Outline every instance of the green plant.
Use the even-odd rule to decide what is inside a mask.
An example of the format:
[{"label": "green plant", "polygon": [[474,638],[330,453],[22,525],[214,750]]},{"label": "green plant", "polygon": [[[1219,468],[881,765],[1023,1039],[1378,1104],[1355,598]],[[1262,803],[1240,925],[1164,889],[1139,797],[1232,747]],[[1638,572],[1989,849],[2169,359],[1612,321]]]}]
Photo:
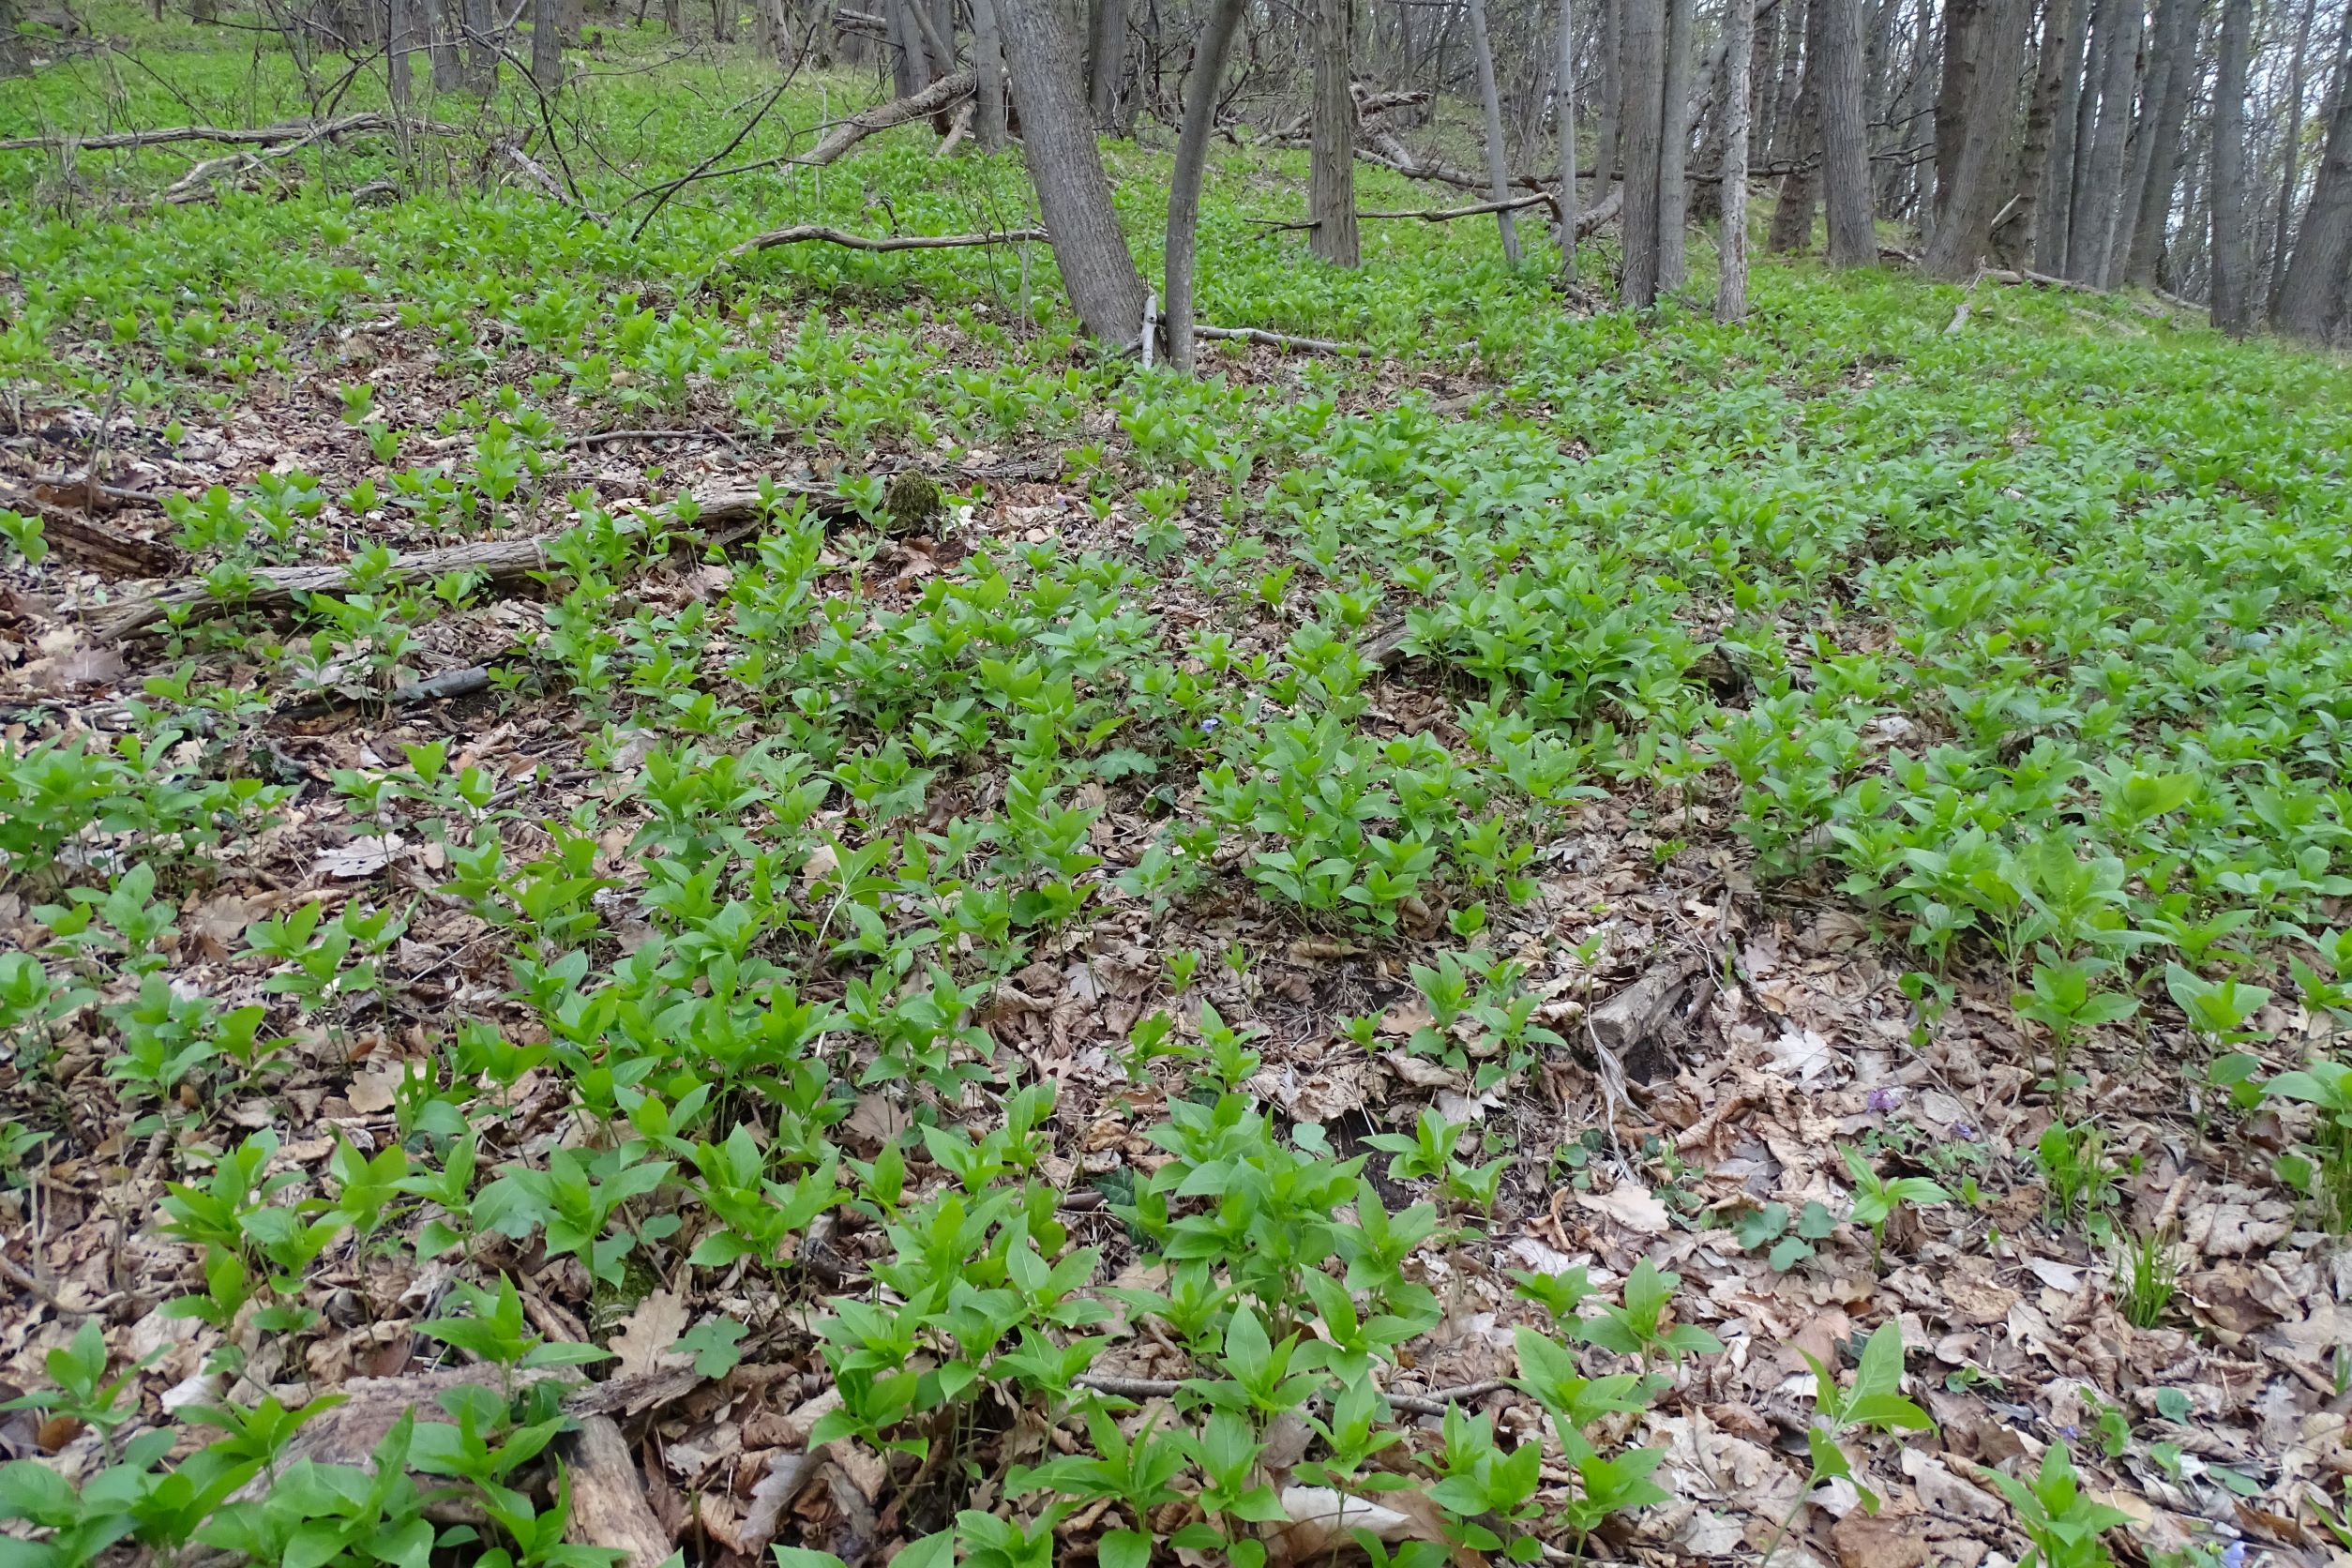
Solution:
[{"label": "green plant", "polygon": [[2069,1123],[2059,1120],[2044,1130],[2035,1144],[2033,1159],[2047,1190],[2045,1209],[2053,1224],[2079,1223],[2096,1238],[2103,1238],[2112,1228],[2111,1212],[2117,1200],[2123,1172],[2106,1157],[2103,1134],[2094,1122]]},{"label": "green plant", "polygon": [[2103,1539],[2106,1532],[2131,1522],[2120,1510],[2094,1502],[2082,1494],[2067,1443],[2062,1439],[2046,1449],[2038,1471],[2030,1481],[2022,1481],[1998,1470],[1979,1470],[2006,1497],[2032,1545],[2019,1568],[2104,1568],[2115,1560]]},{"label": "green plant", "polygon": [[1681,1275],[1660,1270],[1646,1257],[1636,1263],[1623,1284],[1621,1304],[1604,1304],[1598,1314],[1582,1319],[1579,1333],[1588,1344],[1641,1359],[1646,1367],[1662,1359],[1679,1364],[1685,1355],[1720,1355],[1725,1348],[1715,1335],[1696,1324],[1669,1322],[1669,1312],[1674,1293],[1681,1284]]},{"label": "green plant", "polygon": [[2306,1068],[2277,1075],[2262,1086],[2264,1095],[2309,1104],[2314,1112],[2309,1156],[2299,1156],[2297,1165],[2282,1161],[2282,1174],[2315,1200],[2326,1228],[2336,1235],[2352,1234],[2352,1068],[2326,1058],[2314,1058]]},{"label": "green plant", "polygon": [[113,1380],[106,1379],[111,1360],[98,1322],[86,1319],[68,1345],[46,1352],[43,1366],[55,1387],[28,1394],[0,1405],[0,1410],[35,1410],[98,1431],[112,1454],[115,1430],[138,1414],[135,1392],[126,1405],[125,1391],[133,1389],[139,1371],[162,1354],[159,1349]]},{"label": "green plant", "polygon": [[2171,1242],[2161,1231],[2122,1237],[2115,1258],[2114,1274],[2118,1304],[2127,1319],[2139,1328],[2154,1328],[2162,1323],[2177,1292],[2179,1277]]},{"label": "green plant", "polygon": [[1841,1152],[1856,1187],[1849,1216],[1853,1222],[1870,1228],[1874,1268],[1883,1269],[1882,1246],[1885,1227],[1892,1215],[1907,1204],[1925,1206],[1949,1201],[1952,1195],[1940,1184],[1926,1177],[1880,1178],[1859,1151],[1848,1146]]},{"label": "green plant", "polygon": [[1904,1349],[1899,1323],[1882,1324],[1865,1342],[1851,1387],[1841,1387],[1833,1371],[1807,1351],[1801,1351],[1816,1376],[1816,1416],[1806,1430],[1809,1459],[1808,1478],[1796,1502],[1779,1523],[1762,1553],[1767,1565],[1814,1490],[1827,1480],[1842,1479],[1854,1486],[1866,1510],[1876,1513],[1877,1497],[1858,1480],[1840,1442],[1849,1434],[1863,1431],[1933,1430],[1934,1423],[1918,1405],[1901,1395]]}]

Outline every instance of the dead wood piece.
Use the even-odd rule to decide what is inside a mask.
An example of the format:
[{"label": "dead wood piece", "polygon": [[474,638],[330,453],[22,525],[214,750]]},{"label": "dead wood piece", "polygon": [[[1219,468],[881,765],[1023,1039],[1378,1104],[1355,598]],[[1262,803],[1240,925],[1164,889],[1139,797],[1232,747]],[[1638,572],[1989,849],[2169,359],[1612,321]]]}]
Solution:
[{"label": "dead wood piece", "polygon": [[[399,707],[431,701],[450,700],[477,693],[490,687],[490,670],[487,665],[456,669],[429,678],[397,686],[380,700],[384,706]],[[277,717],[300,718],[321,716],[353,704],[339,701],[331,697],[312,697],[277,710]]]},{"label": "dead wood piece", "polygon": [[579,1429],[564,1439],[570,1469],[570,1512],[565,1532],[566,1541],[624,1551],[620,1568],[657,1568],[672,1554],[672,1543],[649,1507],[634,1456],[617,1424],[610,1416],[598,1414],[581,1417]]},{"label": "dead wood piece", "polygon": [[605,431],[585,433],[567,438],[563,444],[565,448],[591,447],[625,441],[683,439],[706,439],[719,441],[731,445],[738,445],[736,438],[728,432],[713,429],[620,429]]},{"label": "dead wood piece", "polygon": [[1599,1042],[1611,1051],[1621,1052],[1655,1036],[1668,1016],[1692,968],[1688,959],[1675,959],[1658,965],[1593,1010],[1589,1020]]},{"label": "dead wood piece", "polygon": [[913,95],[866,110],[838,124],[807,157],[792,161],[801,167],[824,167],[840,158],[864,139],[883,130],[942,112],[976,91],[976,72],[967,69],[942,78]]},{"label": "dead wood piece", "polygon": [[1256,328],[1232,328],[1198,324],[1194,330],[1197,337],[1204,339],[1246,341],[1285,350],[1322,353],[1345,356],[1361,356],[1370,352],[1361,346],[1327,340],[1280,334]]},{"label": "dead wood piece", "polygon": [[[686,1396],[709,1380],[689,1366],[662,1368],[589,1385],[567,1395],[563,1404],[566,1413],[582,1417],[635,1416]],[[746,1368],[737,1368],[739,1377]]]},{"label": "dead wood piece", "polygon": [[966,234],[932,235],[861,236],[824,225],[794,225],[761,234],[729,249],[722,260],[731,262],[765,249],[815,241],[869,252],[963,248],[1028,241],[1045,241],[1048,237],[1045,230],[1035,228]]},{"label": "dead wood piece", "polygon": [[880,40],[888,37],[888,24],[886,19],[879,14],[839,7],[833,14],[833,23],[837,31],[865,34]]},{"label": "dead wood piece", "polygon": [[292,141],[384,128],[388,122],[382,113],[364,112],[325,122],[289,122],[264,128],[225,128],[192,126],[88,136],[27,137],[0,141],[0,152],[44,150],[106,151],[150,147],[188,142],[207,142],[231,145],[270,146]]},{"label": "dead wood piece", "polygon": [[150,578],[171,575],[185,568],[185,555],[174,547],[164,542],[140,538],[10,488],[0,489],[0,498],[13,508],[35,511],[41,517],[44,538],[113,577]]}]

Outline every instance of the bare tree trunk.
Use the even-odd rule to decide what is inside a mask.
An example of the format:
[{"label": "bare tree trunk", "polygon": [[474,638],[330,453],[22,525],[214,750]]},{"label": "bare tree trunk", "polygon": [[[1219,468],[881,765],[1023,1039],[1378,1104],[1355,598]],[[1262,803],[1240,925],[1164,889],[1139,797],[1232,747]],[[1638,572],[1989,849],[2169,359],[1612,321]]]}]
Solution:
[{"label": "bare tree trunk", "polygon": [[1719,264],[1714,317],[1720,324],[1742,321],[1747,311],[1747,176],[1755,0],[1727,0],[1726,25],[1726,68],[1725,131],[1720,175],[1721,229],[1718,248]]},{"label": "bare tree trunk", "polygon": [[2306,205],[2282,285],[2275,319],[2280,329],[2307,341],[2324,342],[2337,314],[2343,310],[2347,262],[2352,259],[2352,20],[2343,27],[2329,128],[2312,195]]},{"label": "bare tree trunk", "polygon": [[531,72],[534,83],[542,94],[553,95],[561,89],[563,72],[564,27],[562,15],[567,0],[531,0],[532,36]]},{"label": "bare tree trunk", "polygon": [[1667,25],[1665,0],[1621,0],[1625,14],[1622,69],[1624,106],[1624,193],[1621,220],[1623,236],[1622,305],[1644,309],[1655,302],[1659,287],[1658,223],[1661,203],[1659,170],[1664,118],[1663,87]]},{"label": "bare tree trunk", "polygon": [[1690,137],[1694,0],[1667,0],[1666,53],[1662,90],[1662,115],[1659,169],[1659,286],[1662,292],[1679,288],[1687,280],[1686,234],[1689,197],[1687,160]]},{"label": "bare tree trunk", "polygon": [[[1165,295],[1162,309],[1167,324],[1170,366],[1181,374],[1191,375],[1196,368],[1193,326],[1194,266],[1199,201],[1223,72],[1244,0],[1214,0],[1186,85],[1185,113],[1171,176],[1165,249]],[[1006,0],[1006,5],[1035,5],[1041,0]]]},{"label": "bare tree trunk", "polygon": [[490,0],[461,0],[466,41],[466,86],[469,91],[485,93],[494,88],[498,79],[500,58],[494,35],[496,24]]},{"label": "bare tree trunk", "polygon": [[1126,25],[1126,0],[1093,0],[1091,36],[1088,60],[1090,109],[1097,129],[1111,129],[1116,122],[1122,71],[1123,64]]},{"label": "bare tree trunk", "polygon": [[[404,120],[410,111],[413,97],[411,51],[414,45],[415,0],[389,0],[386,28],[387,92],[396,117]],[[0,0],[0,8],[11,4],[14,0]]]},{"label": "bare tree trunk", "polygon": [[[1576,91],[1573,0],[1560,0],[1556,59],[1556,98],[1560,148],[1560,202],[1559,214],[1562,280],[1572,285],[1576,281],[1577,162],[1576,134]],[[1731,0],[1735,8],[1743,0]]]},{"label": "bare tree trunk", "polygon": [[1601,59],[1600,107],[1590,203],[1596,206],[1608,196],[1608,186],[1619,172],[1622,117],[1622,40],[1626,0],[1604,0],[1600,41]]},{"label": "bare tree trunk", "polygon": [[974,69],[976,78],[973,133],[983,151],[1000,152],[1007,143],[1005,69],[994,0],[972,0]]},{"label": "bare tree trunk", "polygon": [[1808,0],[1804,27],[1802,82],[1795,108],[1787,173],[1784,176],[1768,236],[1769,249],[1777,253],[1797,253],[1809,246],[1815,207],[1818,196],[1819,121],[1818,43],[1826,0]]},{"label": "bare tree trunk", "polygon": [[1857,0],[1824,0],[1822,15],[1827,24],[1820,53],[1822,78],[1819,107],[1822,148],[1822,184],[1828,221],[1828,259],[1832,266],[1848,267],[1873,264],[1877,254],[1864,109],[1862,95],[1862,67]]},{"label": "bare tree trunk", "polygon": [[[1494,202],[1508,201],[1510,185],[1500,108],[1484,0],[1467,0],[1485,125],[1485,164]],[[1498,211],[1497,215],[1506,264],[1515,267],[1521,258],[1513,215],[1507,210]]]},{"label": "bare tree trunk", "polygon": [[2234,336],[2243,336],[2251,325],[2244,101],[2253,25],[2252,0],[2224,0],[2212,119],[2211,280],[2210,308],[2213,324]]},{"label": "bare tree trunk", "polygon": [[[996,0],[1031,176],[1065,288],[1087,332],[1103,344],[1121,346],[1137,341],[1147,294],[1122,233],[1079,83],[1075,52],[1053,0]],[[1176,236],[1171,223],[1169,268],[1174,269]]]},{"label": "bare tree trunk", "polygon": [[2102,0],[2095,14],[2094,33],[2101,36],[2102,68],[2097,84],[2098,113],[2087,160],[2078,160],[2078,183],[2068,276],[2079,281],[2102,286],[2106,277],[2113,240],[2120,222],[2128,133],[2133,109],[2133,83],[2142,29],[2140,0]]},{"label": "bare tree trunk", "polygon": [[1354,186],[1356,108],[1350,88],[1354,0],[1315,0],[1314,99],[1310,136],[1310,217],[1314,222],[1309,240],[1314,253],[1338,265],[1354,267],[1361,260]]},{"label": "bare tree trunk", "polygon": [[452,21],[452,0],[422,0],[430,32],[430,50],[433,85],[437,93],[457,92],[464,86],[464,74],[454,36],[457,30]]},{"label": "bare tree trunk", "polygon": [[2267,294],[2270,315],[2275,317],[2289,249],[2288,237],[2295,194],[2299,182],[2299,144],[2307,74],[2308,49],[2317,0],[2304,0],[2298,21],[2290,64],[2287,90],[2287,116],[2283,148],[2281,182],[2270,251]]},{"label": "bare tree trunk", "polygon": [[[2067,195],[2053,170],[2070,166],[2074,74],[2080,71],[2084,0],[2051,0],[2046,11],[2033,97],[2028,109],[2020,162],[2022,195],[2028,209],[2024,219],[2032,236],[2034,264],[2039,270],[2054,273],[2062,268]],[[2061,129],[2066,133],[2067,148],[2061,155],[2057,139]]]},{"label": "bare tree trunk", "polygon": [[1937,278],[1963,279],[1973,271],[1989,244],[1992,223],[2006,194],[2004,177],[2030,14],[2029,0],[1986,0],[1956,29],[1948,22],[1944,85],[1937,111],[1938,155],[1948,118],[1944,102],[1964,83],[1965,99],[1952,108],[1948,122],[1959,146],[1958,155],[1939,177],[1936,199],[1938,215],[1922,262],[1925,270]]},{"label": "bare tree trunk", "polygon": [[892,60],[893,93],[896,98],[904,98],[912,96],[927,84],[927,52],[916,31],[906,0],[882,0]]},{"label": "bare tree trunk", "polygon": [[[2139,186],[2130,241],[2121,271],[2122,282],[2154,289],[2180,172],[2187,115],[2202,70],[2196,55],[2202,0],[2167,0],[2160,16],[2157,47],[2162,57],[2151,71],[2150,98],[2153,111],[2147,123],[2148,162]],[[2160,75],[2163,91],[2154,91]]]}]

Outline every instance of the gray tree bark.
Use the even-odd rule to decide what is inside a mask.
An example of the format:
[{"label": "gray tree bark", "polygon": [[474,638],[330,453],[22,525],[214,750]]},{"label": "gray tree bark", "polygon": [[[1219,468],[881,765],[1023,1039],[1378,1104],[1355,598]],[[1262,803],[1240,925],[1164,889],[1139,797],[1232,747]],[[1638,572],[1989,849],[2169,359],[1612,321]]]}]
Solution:
[{"label": "gray tree bark", "polygon": [[1662,90],[1667,31],[1666,0],[1619,0],[1625,15],[1622,59],[1624,161],[1623,198],[1621,219],[1623,237],[1622,305],[1644,309],[1655,302],[1659,287],[1658,220],[1662,200],[1658,177],[1664,116]]},{"label": "gray tree bark", "polygon": [[2287,115],[2283,149],[2281,184],[2272,237],[2267,294],[2270,312],[2274,318],[2289,249],[2289,228],[2293,216],[2294,197],[2299,182],[2299,153],[2309,41],[2314,18],[2316,0],[2304,0],[2298,21],[2288,73]]},{"label": "gray tree bark", "polygon": [[1803,57],[1801,83],[1792,117],[1792,133],[1787,152],[1788,172],[1783,178],[1768,237],[1769,248],[1777,254],[1802,252],[1810,243],[1814,211],[1818,199],[1819,99],[1818,41],[1825,0],[1808,0],[1803,33]]},{"label": "gray tree bark", "polygon": [[[1170,367],[1189,376],[1196,369],[1193,312],[1195,248],[1199,202],[1222,76],[1244,0],[1214,0],[1198,47],[1186,90],[1185,113],[1172,172],[1167,224],[1163,311],[1167,325]],[[1007,5],[1037,5],[1044,0],[1004,0]]]},{"label": "gray tree bark", "polygon": [[[2071,171],[2073,97],[2081,66],[2085,0],[2052,0],[2045,13],[2033,97],[2028,107],[2020,160],[2021,194],[2028,207],[2025,219],[2032,237],[2034,266],[2046,273],[2057,273],[2063,265],[2068,192],[2056,170]],[[2062,153],[2058,141],[2062,130],[2066,143]]]},{"label": "gray tree bark", "polygon": [[2312,194],[2299,223],[2293,251],[2283,280],[2275,317],[2279,329],[2311,342],[2323,342],[2343,303],[2348,260],[2352,260],[2352,22],[2344,27],[2328,132]]},{"label": "gray tree bark", "polygon": [[1596,148],[1590,200],[1596,206],[1607,197],[1609,185],[1619,173],[1622,119],[1622,44],[1625,0],[1604,0],[1599,40],[1601,54],[1600,103],[1596,133]]},{"label": "gray tree bark", "polygon": [[1720,168],[1721,231],[1718,249],[1719,264],[1714,316],[1720,324],[1742,321],[1747,311],[1747,171],[1751,112],[1751,69],[1756,0],[1727,0],[1726,25],[1726,71],[1722,162]]},{"label": "gray tree bark", "polygon": [[496,23],[490,0],[462,0],[462,11],[466,41],[465,79],[468,91],[487,92],[495,87],[498,79],[500,57],[493,35]]},{"label": "gray tree bark", "polygon": [[2119,270],[2122,282],[2147,288],[2155,288],[2180,171],[2188,110],[2202,69],[2196,56],[2202,0],[2162,0],[2143,125],[2144,157],[2136,158],[2138,180],[2129,188],[2134,194],[2129,241]]},{"label": "gray tree bark", "polygon": [[1116,124],[1126,33],[1126,0],[1093,0],[1091,37],[1088,54],[1089,103],[1094,125],[1100,130],[1109,130]]},{"label": "gray tree bark", "polygon": [[[405,119],[413,99],[411,52],[414,46],[415,0],[389,0],[386,33],[388,98],[396,115]],[[15,0],[0,0],[1,13]]]},{"label": "gray tree bark", "polygon": [[972,0],[975,87],[973,134],[980,146],[988,152],[1001,151],[1006,144],[1008,137],[1006,112],[1006,74],[994,0]]},{"label": "gray tree bark", "polygon": [[2224,0],[2212,117],[2211,281],[2210,309],[2213,324],[2233,336],[2243,336],[2251,325],[2244,98],[2253,27],[2252,0]]},{"label": "gray tree bark", "polygon": [[1314,253],[1338,265],[1354,267],[1361,260],[1354,183],[1356,113],[1351,82],[1354,0],[1315,0],[1314,100],[1310,132],[1310,244]]},{"label": "gray tree bark", "polygon": [[2078,184],[2067,275],[2079,281],[2104,287],[2116,234],[2123,222],[2121,201],[2142,28],[2141,0],[2101,0],[2094,15],[2094,33],[2101,36],[2102,68],[2097,85],[2097,118],[2087,159],[2078,159]]},{"label": "gray tree bark", "polygon": [[[1509,200],[1510,184],[1500,99],[1496,83],[1493,56],[1484,0],[1467,0],[1485,127],[1485,162],[1493,201],[1501,202]],[[1515,267],[1521,258],[1513,214],[1506,209],[1496,214],[1506,263]]]},{"label": "gray tree bark", "polygon": [[453,19],[452,0],[420,0],[430,32],[429,50],[433,85],[437,93],[457,92],[465,85],[465,74],[455,38],[458,28]]},{"label": "gray tree bark", "polygon": [[[1101,343],[1123,346],[1138,340],[1147,293],[1121,230],[1080,87],[1076,54],[1053,0],[996,0],[1016,107],[1019,110],[1026,160],[1064,287],[1087,332]],[[1171,222],[1170,268],[1176,240]]]},{"label": "gray tree bark", "polygon": [[[535,84],[542,94],[552,95],[560,91],[563,76],[564,16],[567,0],[531,0],[532,27],[531,73]],[[403,0],[394,0],[397,8]]]},{"label": "gray tree bark", "polygon": [[1822,151],[1822,186],[1828,222],[1828,259],[1832,266],[1847,267],[1870,264],[1877,259],[1862,90],[1862,63],[1858,0],[1824,0],[1819,112]]},{"label": "gray tree bark", "polygon": [[[1555,63],[1560,188],[1560,219],[1562,280],[1570,285],[1576,281],[1577,154],[1576,135],[1576,91],[1573,0],[1560,0]],[[1735,8],[1743,0],[1731,0]]]},{"label": "gray tree bark", "polygon": [[1691,126],[1691,111],[1694,0],[1667,0],[1666,51],[1661,98],[1662,111],[1658,183],[1659,289],[1666,291],[1680,288],[1687,280],[1686,234],[1689,196],[1687,162]]},{"label": "gray tree bark", "polygon": [[[1989,246],[1992,223],[2008,193],[2004,181],[2030,12],[2029,0],[1985,0],[1957,31],[1948,30],[1944,82],[1937,111],[1938,150],[1948,119],[1959,149],[1935,192],[1938,215],[1922,258],[1922,268],[1934,276],[1958,280],[1971,274]],[[1947,113],[1943,101],[1965,81],[1965,98]]]}]

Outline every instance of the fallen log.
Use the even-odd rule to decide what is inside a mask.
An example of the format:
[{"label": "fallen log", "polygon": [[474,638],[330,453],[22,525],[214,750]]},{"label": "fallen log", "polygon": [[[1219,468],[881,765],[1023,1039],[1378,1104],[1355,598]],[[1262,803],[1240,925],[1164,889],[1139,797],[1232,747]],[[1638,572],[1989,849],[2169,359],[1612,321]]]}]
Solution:
[{"label": "fallen log", "polygon": [[657,1568],[672,1554],[672,1543],[649,1506],[634,1455],[616,1423],[608,1415],[595,1414],[580,1418],[578,1429],[562,1440],[570,1467],[570,1512],[564,1530],[566,1542],[623,1551],[616,1568]]},{"label": "fallen log", "polygon": [[[1386,219],[1414,219],[1433,223],[1542,205],[1553,208],[1557,218],[1558,200],[1550,190],[1528,195],[1454,208],[1394,210],[1362,209],[1357,214],[1359,220]],[[1584,238],[1616,217],[1622,201],[1621,188],[1612,188],[1610,195],[1595,207],[1578,214],[1577,237]],[[1314,229],[1315,219],[1266,224],[1271,233]]]},{"label": "fallen log", "polygon": [[807,156],[788,161],[792,166],[824,167],[840,158],[864,139],[895,127],[940,113],[976,92],[976,73],[967,68],[942,78],[915,94],[863,111],[838,124]]},{"label": "fallen log", "polygon": [[386,128],[387,117],[379,112],[361,112],[326,122],[289,122],[268,127],[243,128],[193,126],[80,137],[28,137],[0,141],[0,152],[41,150],[110,151],[158,146],[188,142],[209,142],[222,144],[269,146],[291,141]]},{"label": "fallen log", "polygon": [[1201,339],[1246,341],[1285,350],[1322,353],[1347,356],[1360,356],[1369,352],[1358,345],[1281,334],[1256,328],[1232,328],[1198,324],[1194,328],[1195,335]]},{"label": "fallen log", "polygon": [[186,559],[180,550],[169,543],[137,537],[8,485],[0,485],[0,499],[13,509],[30,511],[41,518],[43,537],[51,544],[87,562],[113,577],[150,578],[183,570]]},{"label": "fallen log", "polygon": [[787,227],[755,235],[726,251],[722,260],[731,262],[767,249],[807,242],[822,242],[869,252],[962,248],[1048,239],[1046,230],[1035,228],[966,234],[930,235],[864,236],[822,225],[806,224]]}]

